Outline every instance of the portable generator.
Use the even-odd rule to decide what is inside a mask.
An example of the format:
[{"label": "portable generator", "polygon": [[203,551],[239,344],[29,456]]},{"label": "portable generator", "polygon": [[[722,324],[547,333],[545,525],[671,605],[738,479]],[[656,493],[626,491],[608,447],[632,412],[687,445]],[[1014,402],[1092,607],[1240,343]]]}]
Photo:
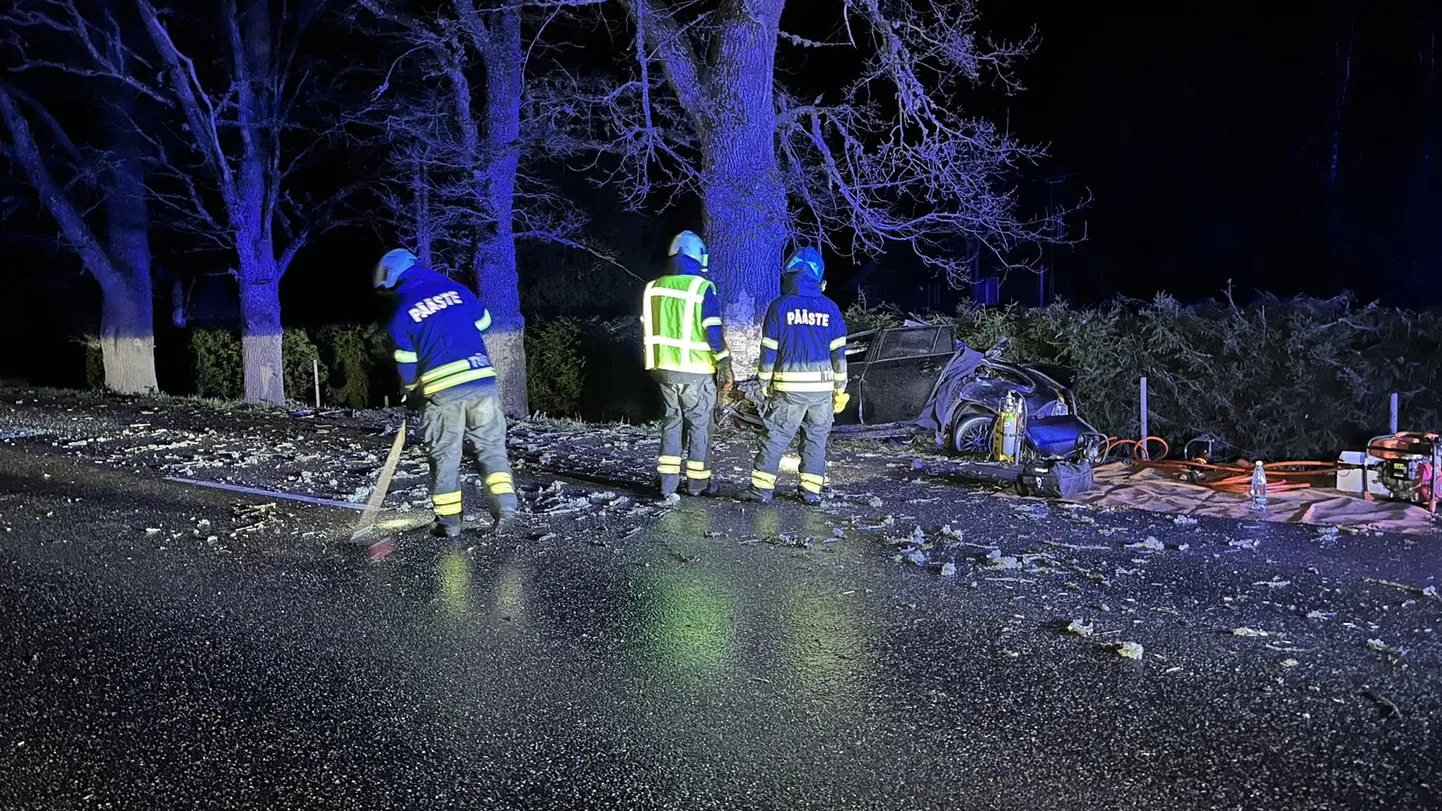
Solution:
[{"label": "portable generator", "polygon": [[1375,437],[1367,443],[1367,456],[1378,461],[1362,466],[1363,493],[1371,497],[1368,479],[1373,479],[1392,499],[1423,506],[1435,514],[1437,503],[1437,475],[1442,466],[1442,436],[1436,433],[1401,432],[1394,434]]}]

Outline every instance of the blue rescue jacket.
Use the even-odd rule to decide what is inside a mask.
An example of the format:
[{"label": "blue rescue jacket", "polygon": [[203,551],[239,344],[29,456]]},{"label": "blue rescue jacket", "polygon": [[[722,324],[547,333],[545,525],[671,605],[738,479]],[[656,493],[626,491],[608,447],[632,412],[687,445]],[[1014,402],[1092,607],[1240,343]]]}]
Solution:
[{"label": "blue rescue jacket", "polygon": [[387,328],[395,344],[394,356],[403,386],[429,398],[444,391],[448,400],[459,395],[495,391],[496,374],[481,334],[490,326],[491,317],[470,290],[439,273],[417,265],[404,272],[395,287],[400,302]]},{"label": "blue rescue jacket", "polygon": [[842,392],[847,386],[847,369],[845,351],[847,329],[838,306],[822,294],[819,283],[807,273],[792,273],[783,277],[783,294],[771,303],[764,318],[761,355],[757,376],[764,381],[770,381],[775,391],[783,392]]}]

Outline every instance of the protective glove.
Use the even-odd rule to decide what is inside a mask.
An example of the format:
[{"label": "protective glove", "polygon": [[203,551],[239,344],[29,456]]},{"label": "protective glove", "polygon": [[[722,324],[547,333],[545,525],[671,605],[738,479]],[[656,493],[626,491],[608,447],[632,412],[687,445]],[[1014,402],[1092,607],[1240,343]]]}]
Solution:
[{"label": "protective glove", "polygon": [[727,357],[716,361],[715,382],[717,389],[724,393],[729,393],[734,386],[735,382],[731,358]]},{"label": "protective glove", "polygon": [[851,396],[844,391],[833,391],[833,413],[839,414],[848,406]]}]

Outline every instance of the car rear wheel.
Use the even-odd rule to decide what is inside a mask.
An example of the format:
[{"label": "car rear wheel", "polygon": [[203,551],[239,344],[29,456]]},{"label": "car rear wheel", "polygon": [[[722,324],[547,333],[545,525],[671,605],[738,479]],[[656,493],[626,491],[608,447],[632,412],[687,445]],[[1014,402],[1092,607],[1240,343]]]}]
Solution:
[{"label": "car rear wheel", "polygon": [[992,436],[995,417],[989,414],[973,414],[961,414],[954,420],[951,432],[951,445],[954,453],[965,456],[989,456],[991,452]]}]

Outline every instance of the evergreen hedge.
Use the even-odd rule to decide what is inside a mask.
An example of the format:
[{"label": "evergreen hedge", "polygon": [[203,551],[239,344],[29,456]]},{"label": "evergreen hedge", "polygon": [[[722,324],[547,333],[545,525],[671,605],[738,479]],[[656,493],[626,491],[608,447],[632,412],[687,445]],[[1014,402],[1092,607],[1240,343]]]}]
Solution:
[{"label": "evergreen hedge", "polygon": [[[1076,391],[1083,414],[1103,432],[1131,439],[1139,432],[1138,380],[1149,377],[1149,432],[1167,440],[1178,453],[1189,439],[1208,434],[1219,442],[1218,454],[1268,460],[1295,458],[1335,459],[1339,449],[1359,449],[1367,438],[1387,431],[1390,392],[1401,393],[1401,430],[1439,429],[1438,362],[1442,339],[1442,315],[1359,304],[1352,297],[1279,299],[1268,295],[1243,306],[1228,298],[1187,307],[1162,294],[1150,301],[1118,300],[1096,308],[1074,308],[1062,302],[1040,309],[962,307],[954,317],[939,319],[956,324],[958,339],[983,351],[1003,335],[1013,338],[1008,359],[1068,365],[1085,373]],[[847,316],[851,331],[900,323],[901,315],[892,309],[853,310]]]},{"label": "evergreen hedge", "polygon": [[[1442,426],[1437,361],[1442,355],[1442,314],[1360,305],[1350,297],[1279,299],[1266,296],[1243,306],[1227,298],[1186,307],[1164,294],[1150,301],[1120,300],[1088,309],[1057,303],[1043,309],[962,307],[955,315],[930,319],[956,324],[958,339],[983,350],[1005,335],[1013,339],[1009,359],[1071,366],[1084,372],[1077,393],[1084,416],[1110,435],[1131,438],[1139,433],[1137,378],[1149,377],[1150,433],[1164,437],[1178,452],[1192,438],[1208,434],[1218,442],[1218,454],[1270,460],[1289,458],[1334,459],[1338,450],[1361,447],[1367,437],[1386,431],[1390,392],[1401,393],[1402,429],[1434,430]],[[642,369],[634,318],[608,319],[530,319],[526,334],[531,410],[595,420],[645,421],[660,416],[655,387]],[[387,338],[378,326],[334,326],[312,331],[286,330],[286,389],[295,401],[308,402],[312,398],[311,357],[320,357],[326,404],[360,408],[377,406],[396,386]],[[227,398],[243,396],[239,338],[234,333],[200,330],[190,333],[198,395]],[[887,308],[851,309],[846,316],[851,332],[899,324],[903,314]]]}]

